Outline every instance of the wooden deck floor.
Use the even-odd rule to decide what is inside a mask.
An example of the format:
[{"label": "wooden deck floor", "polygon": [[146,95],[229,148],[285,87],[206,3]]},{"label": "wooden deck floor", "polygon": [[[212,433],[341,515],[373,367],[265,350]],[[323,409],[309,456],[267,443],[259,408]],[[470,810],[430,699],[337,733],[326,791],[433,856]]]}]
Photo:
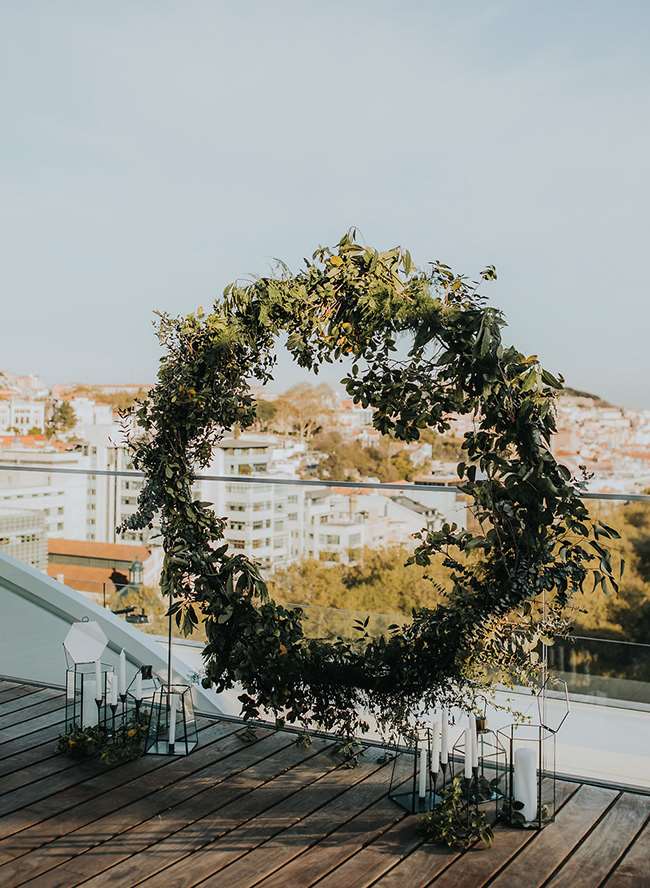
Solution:
[{"label": "wooden deck floor", "polygon": [[239,723],[202,721],[199,748],[186,759],[149,756],[112,769],[97,763],[76,763],[56,753],[55,741],[63,726],[62,692],[0,681],[0,886],[77,886],[209,886],[277,888],[319,886],[406,888],[430,885],[461,888],[480,886],[553,886],[631,888],[650,885],[650,797],[574,783],[561,783],[562,806],[555,822],[539,834],[499,827],[493,849],[459,854],[420,842],[414,831],[414,818],[406,815],[386,797],[391,767],[380,762],[379,752],[370,750],[358,768],[346,769],[333,757],[331,743],[317,738],[307,750],[296,745],[294,734],[259,729],[255,741],[243,740]]}]

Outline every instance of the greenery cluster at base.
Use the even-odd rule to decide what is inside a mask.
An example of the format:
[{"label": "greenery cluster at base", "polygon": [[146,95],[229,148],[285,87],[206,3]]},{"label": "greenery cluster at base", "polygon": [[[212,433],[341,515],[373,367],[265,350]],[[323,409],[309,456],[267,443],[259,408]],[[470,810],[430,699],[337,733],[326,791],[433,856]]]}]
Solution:
[{"label": "greenery cluster at base", "polygon": [[[165,556],[161,589],[173,600],[171,611],[188,634],[202,620],[207,634],[205,683],[221,691],[241,685],[242,712],[249,719],[266,711],[303,726],[313,724],[349,737],[368,729],[367,712],[380,730],[407,731],[412,713],[445,705],[469,708],[501,673],[527,682],[536,668],[538,642],[565,627],[561,611],[590,576],[601,587],[617,585],[606,541],[616,533],[605,524],[592,522],[580,497],[581,485],[553,456],[548,443],[555,429],[555,401],[562,382],[542,368],[536,355],[527,356],[502,342],[503,316],[478,292],[478,284],[433,261],[428,271],[417,271],[407,250],[396,248],[381,252],[361,244],[349,233],[334,248],[319,248],[295,276],[282,265],[277,275],[229,285],[211,309],[176,318],[161,314],[159,338],[164,350],[156,385],[128,416],[132,464],[146,476],[135,513],[122,524],[121,531],[145,529],[159,513]],[[315,371],[324,362],[353,360],[344,384],[354,402],[374,408],[373,425],[379,432],[407,442],[418,441],[424,431],[449,432],[455,414],[471,415],[473,423],[463,440],[463,458],[458,465],[459,488],[470,502],[472,530],[452,524],[422,532],[410,562],[424,568],[438,558],[448,575],[446,597],[416,609],[412,621],[377,639],[361,633],[355,642],[306,637],[300,608],[282,606],[270,597],[258,565],[223,542],[225,520],[192,494],[195,471],[209,463],[216,443],[233,427],[248,428],[257,416],[250,385],[272,379],[276,340],[285,333],[288,351],[301,367]],[[492,266],[481,273],[484,281],[496,279]]]},{"label": "greenery cluster at base", "polygon": [[485,814],[471,799],[468,800],[466,787],[458,774],[440,793],[442,801],[429,812],[419,817],[417,828],[419,833],[426,842],[443,844],[455,850],[463,851],[480,841],[487,847],[492,846],[494,834]]},{"label": "greenery cluster at base", "polygon": [[137,719],[133,716],[112,735],[103,724],[85,727],[75,727],[59,736],[57,743],[57,751],[76,759],[98,758],[107,765],[115,765],[134,760],[143,754],[147,730],[147,721],[141,717]]}]

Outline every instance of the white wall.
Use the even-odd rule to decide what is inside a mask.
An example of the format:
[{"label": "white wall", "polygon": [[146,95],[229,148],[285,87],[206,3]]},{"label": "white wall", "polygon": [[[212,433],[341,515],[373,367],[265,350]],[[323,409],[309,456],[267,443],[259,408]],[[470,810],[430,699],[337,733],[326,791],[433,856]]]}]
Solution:
[{"label": "white wall", "polygon": [[[63,641],[72,623],[86,617],[98,621],[110,642],[101,661],[117,666],[120,650],[125,649],[129,682],[141,665],[152,665],[155,673],[166,674],[166,654],[154,637],[148,636],[79,593],[61,584],[13,558],[0,555],[0,676],[13,680],[42,683],[51,686],[65,686],[65,665]],[[202,712],[219,714],[214,693],[194,685],[193,692],[195,706]],[[173,656],[172,665],[174,680],[182,682],[194,671],[185,663]]]}]

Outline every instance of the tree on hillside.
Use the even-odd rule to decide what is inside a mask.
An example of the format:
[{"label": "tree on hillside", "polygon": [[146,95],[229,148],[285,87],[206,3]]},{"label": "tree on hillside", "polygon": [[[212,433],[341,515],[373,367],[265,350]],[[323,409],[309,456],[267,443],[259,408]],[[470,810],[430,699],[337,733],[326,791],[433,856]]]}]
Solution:
[{"label": "tree on hillside", "polygon": [[263,399],[256,399],[256,419],[253,425],[257,431],[264,432],[272,430],[274,418],[277,416],[278,409],[275,403],[271,401]]},{"label": "tree on hillside", "polygon": [[336,403],[336,397],[330,386],[326,384],[312,385],[305,382],[292,387],[285,392],[274,402],[276,413],[274,417],[274,425],[277,431],[297,434],[301,440],[308,439],[314,435],[318,429],[332,420]]},{"label": "tree on hillside", "polygon": [[58,434],[69,431],[74,428],[77,422],[77,418],[74,410],[68,401],[63,401],[55,404],[50,418],[46,426],[46,433],[48,437],[52,437]]}]

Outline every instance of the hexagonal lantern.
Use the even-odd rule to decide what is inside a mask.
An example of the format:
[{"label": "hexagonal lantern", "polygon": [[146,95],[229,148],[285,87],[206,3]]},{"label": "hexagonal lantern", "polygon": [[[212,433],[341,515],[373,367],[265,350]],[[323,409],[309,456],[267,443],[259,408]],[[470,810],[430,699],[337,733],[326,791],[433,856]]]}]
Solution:
[{"label": "hexagonal lantern", "polygon": [[69,663],[90,663],[100,659],[108,643],[108,639],[98,623],[94,621],[85,620],[72,625],[63,643],[65,652]]},{"label": "hexagonal lantern", "polygon": [[66,664],[66,731],[79,727],[88,727],[107,722],[109,701],[107,691],[113,675],[112,666],[101,663],[101,657],[108,643],[107,637],[97,622],[86,619],[72,625],[63,642]]},{"label": "hexagonal lantern", "polygon": [[504,783],[504,800],[501,814],[508,823],[531,829],[540,829],[554,820],[557,805],[556,782],[556,736],[570,712],[567,683],[551,675],[547,677],[536,696],[539,720],[538,725],[519,723],[509,725],[498,731],[498,737],[507,754],[506,768],[503,775]]}]

